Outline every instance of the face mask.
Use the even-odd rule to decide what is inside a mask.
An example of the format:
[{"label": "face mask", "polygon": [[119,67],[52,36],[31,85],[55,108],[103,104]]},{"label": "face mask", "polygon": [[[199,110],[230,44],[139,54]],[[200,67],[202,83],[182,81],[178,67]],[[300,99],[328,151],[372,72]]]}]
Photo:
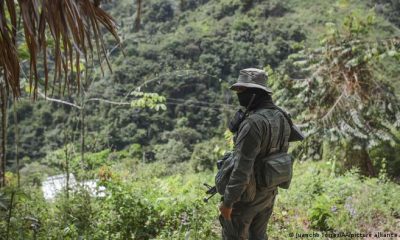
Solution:
[{"label": "face mask", "polygon": [[250,91],[247,90],[239,93],[237,93],[237,94],[240,105],[247,108],[248,107],[253,95],[254,94]]}]

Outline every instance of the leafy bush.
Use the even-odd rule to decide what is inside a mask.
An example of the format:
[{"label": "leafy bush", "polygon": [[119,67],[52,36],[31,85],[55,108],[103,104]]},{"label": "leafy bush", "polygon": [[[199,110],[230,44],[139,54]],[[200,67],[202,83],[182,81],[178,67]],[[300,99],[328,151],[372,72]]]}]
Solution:
[{"label": "leafy bush", "polygon": [[105,185],[107,188],[107,196],[103,204],[104,208],[100,216],[101,218],[99,227],[103,229],[106,234],[102,237],[110,237],[113,239],[148,239],[154,237],[158,230],[160,224],[158,214],[154,208],[153,203],[147,200],[140,192],[135,190],[131,184],[125,183],[126,184],[111,182]]},{"label": "leafy bush", "polygon": [[[197,173],[171,172],[168,165],[156,162],[149,164],[140,164],[132,175],[125,175],[115,172],[100,181],[99,186],[106,186],[105,197],[94,197],[85,189],[79,188],[69,192],[69,196],[62,194],[53,202],[45,202],[39,188],[34,187],[24,188],[19,191],[2,189],[0,197],[0,231],[6,231],[8,214],[7,207],[12,191],[16,192],[10,227],[10,236],[16,236],[23,239],[32,239],[36,233],[37,239],[48,238],[76,239],[80,238],[105,239],[158,239],[163,240],[188,238],[201,239],[220,239],[220,227],[217,219],[218,213],[218,195],[205,204],[202,200],[205,196],[205,189],[203,183],[213,183],[214,173],[206,172]],[[270,238],[281,240],[287,239],[289,233],[331,230],[337,232],[371,232],[384,230],[396,232],[400,230],[397,222],[400,215],[400,187],[392,182],[375,178],[364,178],[356,171],[350,171],[342,175],[337,175],[332,167],[332,163],[308,161],[310,162],[296,162],[293,181],[290,190],[280,190],[268,230]],[[180,163],[183,167],[187,172],[187,163]],[[6,206],[5,210],[1,206]]]},{"label": "leafy bush", "polygon": [[181,11],[192,10],[196,9],[198,6],[204,4],[208,2],[210,0],[180,0],[180,7]]},{"label": "leafy bush", "polygon": [[131,157],[141,159],[142,157],[143,152],[142,147],[140,144],[135,143],[131,145],[128,150],[129,154]]},{"label": "leafy bush", "polygon": [[267,1],[269,2],[265,4],[262,11],[262,15],[267,18],[270,17],[281,17],[285,15],[289,10],[284,1],[274,0],[272,1]]},{"label": "leafy bush", "polygon": [[146,15],[148,19],[148,20],[156,22],[164,22],[168,21],[173,18],[174,14],[174,9],[170,1],[157,1],[157,2],[151,4],[150,12]]},{"label": "leafy bush", "polygon": [[185,144],[180,141],[178,141],[174,139],[169,139],[167,143],[165,144],[159,144],[154,146],[154,150],[156,159],[160,161],[163,161],[169,163],[176,163],[180,162],[187,161],[190,159],[190,154],[189,150],[185,147]]},{"label": "leafy bush", "polygon": [[164,132],[162,135],[162,139],[165,140],[169,139],[173,139],[184,144],[185,148],[189,149],[191,151],[193,148],[194,144],[198,142],[201,138],[201,134],[199,133],[194,129],[186,127],[178,127],[174,129],[175,130]]},{"label": "leafy bush", "polygon": [[315,199],[312,207],[309,211],[309,218],[311,222],[311,227],[312,227],[318,230],[324,231],[331,230],[328,224],[328,220],[332,217],[332,213],[334,206],[334,202],[325,195],[320,195]]},{"label": "leafy bush", "polygon": [[217,6],[217,8],[213,16],[217,19],[219,20],[225,17],[228,17],[234,15],[236,10],[240,8],[240,3],[237,1],[233,1],[235,2],[230,2],[228,3],[224,2]]},{"label": "leafy bush", "polygon": [[54,203],[54,212],[52,216],[59,221],[50,222],[48,227],[46,235],[56,238],[61,233],[63,238],[72,239],[81,237],[88,238],[96,231],[96,225],[99,209],[91,195],[89,190],[81,186],[75,186],[73,190],[68,192],[64,192],[58,195]]},{"label": "leafy bush", "polygon": [[[332,167],[334,163],[318,162],[299,162],[295,164],[295,174],[290,189],[286,191],[281,190],[278,196],[275,209],[271,221],[271,225],[272,231],[281,234],[280,229],[284,228],[286,233],[295,232],[303,232],[302,228],[308,231],[324,231],[329,230],[337,232],[341,231],[346,232],[356,231],[363,232],[368,232],[384,228],[393,231],[398,231],[398,226],[392,221],[397,216],[400,205],[396,199],[400,193],[398,185],[390,182],[380,180],[376,178],[362,178],[359,173],[355,170],[350,171],[342,175],[337,175]],[[284,237],[276,239],[286,239]]]},{"label": "leafy bush", "polygon": [[202,142],[195,145],[193,153],[192,153],[190,161],[191,161],[192,169],[196,172],[202,172],[208,170],[213,170],[216,166],[217,161],[223,154],[226,150],[226,147],[224,143],[218,140],[214,139],[206,142]]},{"label": "leafy bush", "polygon": [[375,168],[379,171],[383,171],[387,173],[389,177],[396,179],[400,179],[400,156],[398,153],[400,150],[400,130],[394,133],[395,137],[395,141],[384,141],[380,143],[374,147],[370,150],[370,155],[374,162]]}]

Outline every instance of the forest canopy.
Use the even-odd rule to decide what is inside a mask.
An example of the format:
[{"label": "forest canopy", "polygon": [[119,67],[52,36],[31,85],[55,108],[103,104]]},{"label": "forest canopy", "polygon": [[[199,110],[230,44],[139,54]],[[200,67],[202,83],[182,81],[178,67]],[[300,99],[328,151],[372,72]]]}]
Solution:
[{"label": "forest canopy", "polygon": [[[6,173],[0,199],[0,230],[23,237],[62,235],[66,238],[129,239],[178,239],[189,236],[205,239],[217,239],[218,231],[213,213],[217,198],[212,199],[211,206],[203,203],[203,182],[212,182],[217,160],[233,147],[232,135],[226,128],[239,106],[236,96],[228,87],[236,81],[240,70],[251,67],[263,69],[268,73],[268,86],[272,88],[274,102],[288,111],[295,122],[306,135],[305,141],[291,145],[290,152],[295,160],[295,187],[280,195],[272,227],[273,233],[295,231],[370,231],[382,228],[398,231],[399,205],[394,201],[399,193],[400,167],[400,68],[400,4],[390,0],[340,0],[336,1],[290,0],[201,0],[101,1],[46,1],[2,1],[0,12],[6,17],[7,27],[1,27],[0,48],[6,52],[1,56],[2,100],[3,148]],[[41,188],[48,176],[67,176],[67,186],[47,211]],[[105,188],[105,198],[93,197],[88,189],[71,187],[73,181],[82,183],[93,179],[97,188]],[[298,209],[292,210],[286,206],[298,204]],[[307,197],[301,196],[305,191],[314,193]],[[359,197],[364,190],[371,194]],[[110,216],[119,220],[110,223]],[[367,207],[372,210],[363,215]]]}]

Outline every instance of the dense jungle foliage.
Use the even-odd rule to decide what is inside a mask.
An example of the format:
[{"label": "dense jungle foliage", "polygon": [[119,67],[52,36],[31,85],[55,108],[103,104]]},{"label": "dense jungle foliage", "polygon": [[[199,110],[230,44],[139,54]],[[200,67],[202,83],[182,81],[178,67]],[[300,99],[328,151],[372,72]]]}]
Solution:
[{"label": "dense jungle foliage", "polygon": [[[48,97],[73,103],[76,107],[39,98],[34,103],[26,90],[22,98],[9,104],[7,142],[7,188],[0,194],[1,214],[0,231],[11,240],[15,235],[20,239],[80,239],[218,239],[220,229],[217,217],[218,196],[207,204],[203,203],[204,182],[212,183],[216,160],[232,147],[231,136],[226,130],[227,123],[237,109],[238,103],[229,86],[235,82],[240,69],[251,67],[264,68],[269,74],[268,84],[273,88],[275,102],[289,111],[308,136],[306,141],[292,146],[290,150],[296,160],[294,181],[290,190],[280,192],[269,230],[274,239],[288,239],[288,233],[298,232],[349,231],[372,232],[385,231],[400,232],[399,192],[400,166],[400,114],[398,100],[400,96],[400,39],[400,2],[392,0],[340,0],[336,1],[290,0],[215,0],[159,0],[143,1],[140,28],[136,27],[137,3],[133,0],[103,2],[101,6],[117,20],[123,45],[120,49],[110,34],[104,34],[113,72],[94,66],[81,66],[89,77],[83,81],[84,92],[63,97],[56,91]],[[105,186],[105,196],[94,198],[86,188],[77,188],[64,192],[52,202],[45,201],[39,188],[47,176],[72,172],[78,180],[99,179],[98,187]],[[341,79],[342,73],[351,75],[350,82],[358,80],[358,73],[367,84],[378,82],[381,89],[358,88],[351,84],[334,87],[328,82],[333,76]],[[346,86],[351,97],[353,93],[371,94],[364,98],[341,98],[341,86]],[[21,188],[17,188],[16,158],[20,159]]]},{"label": "dense jungle foliage", "polygon": [[[203,182],[213,182],[214,172],[208,171],[194,174],[186,164],[172,170],[168,164],[160,162],[132,165],[132,158],[123,157],[124,153],[112,154],[103,152],[103,156],[119,162],[112,167],[103,167],[97,170],[100,186],[106,186],[105,196],[95,198],[87,188],[79,187],[69,192],[69,197],[62,193],[53,201],[49,202],[44,199],[42,193],[33,187],[13,193],[18,200],[13,209],[11,222],[4,221],[0,222],[0,231],[7,232],[11,239],[94,239],[220,239],[220,228],[217,216],[219,198],[214,196],[208,204],[201,201],[205,196]],[[270,238],[282,240],[291,239],[289,233],[315,233],[319,234],[339,232],[361,233],[396,232],[400,229],[400,206],[399,202],[400,186],[387,180],[387,173],[381,173],[379,178],[365,178],[356,171],[350,171],[344,174],[338,174],[334,162],[306,162],[296,162],[294,181],[289,191],[281,190],[278,196],[268,230]],[[13,185],[17,179],[13,178]],[[98,153],[96,158],[101,158]]]},{"label": "dense jungle foliage", "polygon": [[[84,83],[85,91],[84,96],[72,96],[64,99],[84,106],[85,151],[94,152],[106,149],[117,150],[140,146],[144,161],[149,162],[165,158],[162,154],[162,149],[169,149],[168,145],[178,147],[177,152],[183,152],[177,161],[187,161],[196,144],[223,135],[228,120],[235,110],[237,101],[227,87],[235,81],[239,70],[248,67],[271,68],[279,73],[274,98],[296,116],[302,108],[295,89],[288,95],[281,78],[299,79],[304,77],[303,73],[293,66],[290,56],[304,49],[316,49],[329,29],[329,23],[339,30],[349,16],[357,18],[370,17],[374,24],[366,30],[370,33],[363,37],[364,41],[382,40],[399,35],[397,12],[399,6],[395,2],[387,1],[339,1],[334,3],[322,1],[316,4],[312,1],[233,1],[152,1],[143,3],[141,30],[137,32],[134,24],[136,5],[131,1],[108,2],[104,7],[120,23],[123,48],[116,48],[111,36],[107,36],[113,68],[113,72],[106,71],[103,76],[100,70],[88,67],[89,79]],[[74,140],[78,140],[81,131],[80,110],[60,103],[39,101],[33,104],[29,99],[22,99],[16,105],[16,118],[19,124],[19,158],[23,159],[23,164],[29,164],[44,158],[49,151],[55,150]],[[138,90],[156,93],[166,97],[167,110],[163,111],[152,109],[130,108],[129,103],[135,96],[130,93]],[[398,69],[393,61],[387,60],[386,68],[380,72],[378,77],[387,81],[399,91]],[[10,105],[8,141],[8,158],[10,168],[15,158],[15,134],[13,109]],[[392,166],[400,170],[400,160],[390,155],[397,163]],[[297,117],[299,123],[306,123],[308,116]],[[314,144],[310,151],[322,148]],[[107,101],[127,104],[119,105],[111,104]],[[288,101],[299,101],[289,106]],[[318,150],[320,157],[325,153]],[[385,17],[394,24],[386,22]]]}]

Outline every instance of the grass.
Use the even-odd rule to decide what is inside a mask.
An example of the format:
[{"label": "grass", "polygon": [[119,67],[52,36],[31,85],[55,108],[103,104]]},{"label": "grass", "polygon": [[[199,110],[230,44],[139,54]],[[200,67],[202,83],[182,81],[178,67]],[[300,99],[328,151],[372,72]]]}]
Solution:
[{"label": "grass", "polygon": [[[321,234],[326,231],[333,232],[400,232],[400,203],[396,200],[400,198],[400,186],[388,181],[376,178],[365,178],[359,175],[356,170],[350,171],[342,175],[337,175],[329,162],[310,162],[296,163],[294,179],[289,190],[281,190],[277,198],[275,209],[269,225],[269,234],[274,239],[287,239],[289,233],[308,233],[317,232]],[[203,214],[203,221],[199,223],[195,218],[189,220],[190,224],[184,229],[185,233],[189,231],[193,233],[195,224],[200,224],[207,233],[211,234],[208,239],[218,239],[220,228],[216,218],[218,214],[217,208],[219,197],[214,197],[210,203],[205,204],[200,201],[204,196],[202,182],[213,183],[213,173],[204,173],[196,174],[188,173],[152,179],[152,184],[147,181],[146,185],[139,179],[137,183],[138,186],[147,186],[154,190],[147,192],[150,201],[158,204],[158,210],[169,216],[176,211],[182,213],[179,209],[191,209],[190,205],[196,207],[197,214]],[[167,236],[175,239],[173,234]],[[158,239],[168,239],[162,237]]]},{"label": "grass", "polygon": [[[32,230],[24,224],[26,215],[38,219],[42,224],[37,236],[62,236],[66,239],[75,239],[79,236],[88,236],[93,235],[93,239],[101,239],[105,236],[110,236],[110,239],[120,239],[127,229],[137,236],[154,239],[220,239],[220,225],[217,219],[218,214],[219,196],[212,198],[209,203],[204,203],[205,191],[204,183],[213,184],[214,172],[192,173],[188,163],[182,163],[172,166],[159,162],[144,164],[125,158],[113,166],[99,169],[99,176],[103,176],[102,184],[107,186],[108,192],[106,198],[94,198],[81,189],[76,192],[71,192],[69,198],[61,196],[53,202],[47,202],[41,197],[40,188],[30,187],[24,190],[15,206],[10,232],[17,236],[28,237],[33,235]],[[306,162],[296,162],[293,181],[289,190],[280,189],[268,228],[270,238],[279,240],[287,239],[290,233],[307,233],[360,232],[364,233],[385,232],[400,232],[400,186],[383,178],[367,178],[360,176],[355,169],[339,175],[331,162]],[[3,219],[0,223],[0,230],[4,230],[7,225]],[[105,174],[108,170],[112,174]]]}]

